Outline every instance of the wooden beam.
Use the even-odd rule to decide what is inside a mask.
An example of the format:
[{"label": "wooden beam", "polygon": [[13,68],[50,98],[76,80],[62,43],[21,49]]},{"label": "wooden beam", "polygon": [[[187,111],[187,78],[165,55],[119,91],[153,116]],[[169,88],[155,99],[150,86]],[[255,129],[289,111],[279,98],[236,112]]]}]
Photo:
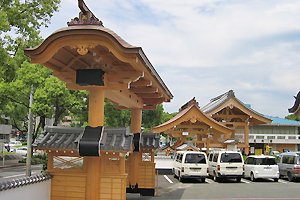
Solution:
[{"label": "wooden beam", "polygon": [[131,88],[129,89],[130,91],[138,94],[138,95],[142,93],[144,94],[145,93],[154,93],[158,92],[158,89],[156,88],[154,88],[150,86],[146,87]]},{"label": "wooden beam", "polygon": [[215,114],[211,117],[214,118],[227,119],[231,119],[229,120],[236,118],[240,119],[245,120],[250,117],[247,115],[233,115],[235,114],[231,115],[233,114],[228,115],[224,114]]},{"label": "wooden beam", "polygon": [[150,86],[152,85],[152,81],[148,80],[143,79],[145,78],[140,78],[140,79],[134,82],[132,82],[130,83],[130,87],[143,87]]},{"label": "wooden beam", "polygon": [[107,90],[105,94],[106,98],[107,98],[112,101],[117,103],[118,105],[123,106],[127,108],[143,108],[143,106],[144,104],[142,99],[135,94],[127,90]]},{"label": "wooden beam", "polygon": [[144,105],[145,104],[158,104],[163,103],[165,99],[163,98],[143,98]]},{"label": "wooden beam", "polygon": [[144,105],[143,108],[143,110],[155,110],[157,106],[158,105]]},{"label": "wooden beam", "polygon": [[133,71],[121,71],[117,72],[108,72],[106,73],[107,79],[110,82],[124,82],[129,83],[133,81],[135,81],[140,78],[144,76],[144,74],[143,72]]},{"label": "wooden beam", "polygon": [[136,93],[137,95],[144,99],[149,98],[160,98],[164,96],[160,93],[156,92],[157,93]]}]

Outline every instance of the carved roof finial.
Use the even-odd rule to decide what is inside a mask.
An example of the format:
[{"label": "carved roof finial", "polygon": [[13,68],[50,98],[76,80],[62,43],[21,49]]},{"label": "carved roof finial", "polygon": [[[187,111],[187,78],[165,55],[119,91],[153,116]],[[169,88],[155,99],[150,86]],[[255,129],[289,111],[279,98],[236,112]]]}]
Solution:
[{"label": "carved roof finial", "polygon": [[102,20],[101,22],[89,9],[86,5],[84,1],[82,0],[78,0],[78,7],[80,8],[81,12],[79,13],[79,17],[76,17],[69,22],[67,22],[68,27],[69,26],[80,25],[98,25],[103,26]]},{"label": "carved roof finial", "polygon": [[193,99],[192,99],[182,106],[179,110],[179,112],[191,106],[192,105],[197,105],[195,106],[199,107],[198,103],[195,98],[194,96]]}]

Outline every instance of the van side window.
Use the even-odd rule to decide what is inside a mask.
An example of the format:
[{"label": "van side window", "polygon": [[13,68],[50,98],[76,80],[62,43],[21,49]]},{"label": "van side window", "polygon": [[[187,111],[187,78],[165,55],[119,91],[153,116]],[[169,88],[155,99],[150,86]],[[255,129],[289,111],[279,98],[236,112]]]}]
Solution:
[{"label": "van side window", "polygon": [[289,156],[288,159],[287,164],[295,164],[295,156]]},{"label": "van side window", "polygon": [[180,162],[182,162],[183,154],[180,154],[179,157],[178,162],[182,163]]},{"label": "van side window", "polygon": [[215,153],[213,157],[213,162],[217,162],[218,158],[218,155],[220,154],[216,153]]},{"label": "van side window", "polygon": [[179,162],[179,160],[180,154],[177,154],[176,159],[177,162]]},{"label": "van side window", "polygon": [[283,156],[282,159],[282,163],[288,163],[288,156]]},{"label": "van side window", "polygon": [[254,158],[250,157],[248,157],[245,162],[245,164],[250,164],[251,166],[254,162]]},{"label": "van side window", "polygon": [[209,153],[209,161],[212,161],[213,157],[213,156],[212,152],[210,155]]}]

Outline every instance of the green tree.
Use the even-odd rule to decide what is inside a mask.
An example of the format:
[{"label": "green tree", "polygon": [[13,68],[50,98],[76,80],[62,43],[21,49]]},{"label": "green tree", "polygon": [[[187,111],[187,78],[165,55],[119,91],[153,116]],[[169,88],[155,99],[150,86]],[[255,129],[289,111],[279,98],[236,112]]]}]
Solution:
[{"label": "green tree", "polygon": [[129,110],[120,110],[116,109],[114,104],[107,100],[105,100],[105,122],[105,126],[110,127],[126,127],[130,126],[130,116],[131,114]]},{"label": "green tree", "polygon": [[172,118],[172,117],[176,115],[176,113],[170,114],[166,112],[164,112],[164,109],[162,104],[161,104],[157,106],[155,110],[144,110],[142,116],[142,125],[146,130],[150,130],[151,128],[163,123],[167,121]]},{"label": "green tree", "polygon": [[[0,85],[0,98],[1,102],[0,107],[0,114],[3,114],[9,117],[12,124],[20,130],[27,130],[27,121],[29,98],[29,91],[32,84],[36,90],[37,89],[44,85],[44,80],[51,75],[49,70],[39,65],[33,65],[28,62],[28,58],[24,54],[24,47],[34,47],[41,42],[41,38],[39,35],[40,28],[47,25],[54,12],[57,11],[60,0],[12,0],[14,1],[5,0],[0,2]],[[36,112],[34,117],[40,117]]]},{"label": "green tree", "polygon": [[300,121],[300,118],[298,117],[294,114],[291,114],[287,116],[284,118],[291,120]]}]

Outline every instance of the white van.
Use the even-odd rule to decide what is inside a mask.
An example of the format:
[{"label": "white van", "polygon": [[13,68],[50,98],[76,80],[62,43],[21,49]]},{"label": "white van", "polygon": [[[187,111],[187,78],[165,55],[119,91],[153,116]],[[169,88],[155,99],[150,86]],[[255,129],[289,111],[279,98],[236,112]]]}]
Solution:
[{"label": "white van", "polygon": [[209,176],[212,176],[216,182],[222,181],[225,178],[234,178],[239,182],[240,182],[244,172],[244,162],[243,157],[241,153],[237,151],[232,151],[220,150],[222,151],[211,152],[208,157],[209,159]]},{"label": "white van", "polygon": [[174,157],[173,167],[172,172],[173,170],[174,177],[178,177],[180,182],[184,179],[186,178],[193,179],[199,179],[203,182],[205,182],[205,178],[209,177],[208,176],[208,165],[207,158],[206,154],[202,152],[192,151],[177,151]]},{"label": "white van", "polygon": [[274,156],[269,156],[263,155],[257,156],[259,155],[251,155],[253,156],[248,156],[248,157],[245,162],[244,171],[244,177],[246,178],[250,178],[253,183],[256,179],[261,178],[269,178],[274,179],[274,182],[278,182],[279,176],[279,168],[277,164]]}]

